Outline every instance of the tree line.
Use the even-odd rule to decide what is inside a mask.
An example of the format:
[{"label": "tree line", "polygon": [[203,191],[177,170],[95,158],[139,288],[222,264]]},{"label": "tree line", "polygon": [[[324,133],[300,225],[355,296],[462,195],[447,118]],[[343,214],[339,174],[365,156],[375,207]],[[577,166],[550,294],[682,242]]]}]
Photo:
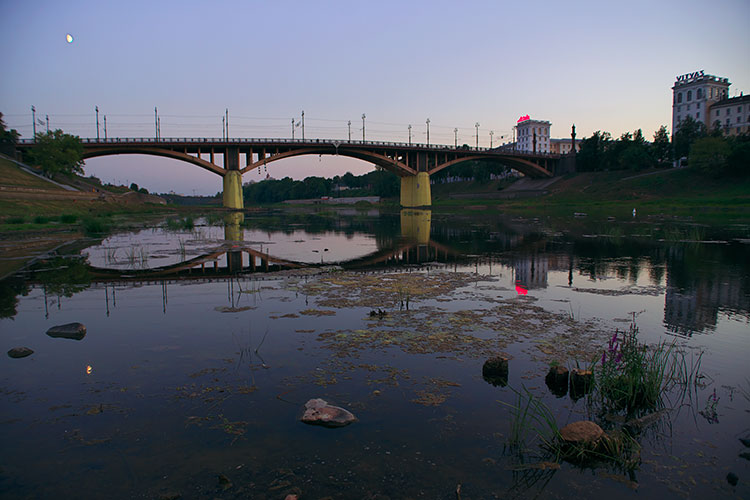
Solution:
[{"label": "tree line", "polygon": [[708,131],[703,123],[689,117],[682,121],[670,140],[666,126],[661,126],[655,133],[651,142],[647,142],[640,128],[632,133],[624,133],[617,139],[613,139],[609,132],[596,131],[591,137],[582,139],[576,162],[578,171],[637,170],[671,167],[676,164],[685,165],[701,173],[718,176],[722,175],[745,176],[750,175],[750,133],[733,136],[726,136],[719,125]]}]

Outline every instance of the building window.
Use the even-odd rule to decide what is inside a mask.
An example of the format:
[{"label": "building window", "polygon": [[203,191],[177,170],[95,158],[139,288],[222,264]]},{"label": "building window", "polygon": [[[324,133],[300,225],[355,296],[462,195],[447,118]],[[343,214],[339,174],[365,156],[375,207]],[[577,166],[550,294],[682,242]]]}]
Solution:
[{"label": "building window", "polygon": [[731,111],[731,108],[726,108],[726,114],[729,115]]},{"label": "building window", "polygon": [[677,100],[678,103],[682,103],[682,93],[680,93],[682,92],[678,93]]},{"label": "building window", "polygon": [[696,119],[699,119],[700,117],[700,112],[697,112],[696,115]]},{"label": "building window", "polygon": [[714,90],[712,86],[709,90],[709,94],[710,98],[713,98],[713,90]]},{"label": "building window", "polygon": [[720,112],[720,111],[721,110],[717,109],[715,114],[717,115],[715,116],[719,116]]},{"label": "building window", "polygon": [[690,91],[687,91],[687,100],[688,102],[692,100],[692,90],[688,90]]},{"label": "building window", "polygon": [[738,116],[737,119],[737,123],[741,123],[741,117]]},{"label": "building window", "polygon": [[740,107],[739,105],[737,111],[741,113],[742,109],[741,105]]},{"label": "building window", "polygon": [[696,98],[697,100],[701,99],[702,95],[702,89],[697,89],[696,94]]}]

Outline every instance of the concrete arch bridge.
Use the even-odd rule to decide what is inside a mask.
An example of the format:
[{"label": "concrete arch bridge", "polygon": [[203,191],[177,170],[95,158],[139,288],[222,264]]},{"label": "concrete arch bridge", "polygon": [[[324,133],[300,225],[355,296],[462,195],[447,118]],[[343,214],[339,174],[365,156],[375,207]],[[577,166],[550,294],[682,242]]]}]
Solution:
[{"label": "concrete arch bridge", "polygon": [[[510,147],[488,148],[374,141],[317,139],[189,138],[110,138],[106,139],[83,139],[84,159],[123,154],[141,154],[165,157],[187,162],[223,177],[223,203],[226,208],[244,209],[241,174],[282,159],[308,155],[339,155],[363,160],[396,174],[401,178],[400,202],[403,207],[422,207],[431,205],[430,175],[456,164],[473,160],[485,160],[513,168],[532,178],[550,177],[561,170],[560,165],[565,156],[514,150]],[[18,149],[22,151],[31,149],[36,145],[32,139],[18,141]],[[222,155],[222,167],[214,161]]]}]

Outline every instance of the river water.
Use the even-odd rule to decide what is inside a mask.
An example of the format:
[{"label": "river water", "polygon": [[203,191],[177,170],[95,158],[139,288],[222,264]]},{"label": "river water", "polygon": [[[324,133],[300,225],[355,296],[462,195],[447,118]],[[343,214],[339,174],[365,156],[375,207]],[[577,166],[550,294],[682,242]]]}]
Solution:
[{"label": "river water", "polygon": [[[28,357],[0,361],[0,494],[7,498],[280,498],[296,493],[302,498],[594,498],[750,496],[750,449],[739,439],[750,439],[750,230],[743,224],[719,228],[662,218],[599,221],[573,217],[556,220],[351,209],[343,211],[253,213],[240,216],[197,218],[192,229],[171,222],[70,245],[34,262],[17,275],[0,282],[2,348],[26,346],[35,352]],[[695,376],[689,383],[670,387],[652,410],[657,415],[632,436],[639,450],[629,465],[607,460],[582,463],[553,456],[531,432],[521,444],[513,440],[514,406],[530,393],[548,409],[559,427],[588,418],[611,432],[622,422],[600,410],[595,390],[585,395],[553,394],[544,381],[550,364],[587,368],[597,363],[613,333],[626,330],[637,324],[639,341],[652,345],[666,341]],[[318,397],[353,412],[359,420],[341,429],[307,425],[300,421],[306,400]],[[497,355],[508,358],[508,377],[484,379],[483,364]],[[81,339],[48,336],[50,326],[82,322],[87,332]]]}]

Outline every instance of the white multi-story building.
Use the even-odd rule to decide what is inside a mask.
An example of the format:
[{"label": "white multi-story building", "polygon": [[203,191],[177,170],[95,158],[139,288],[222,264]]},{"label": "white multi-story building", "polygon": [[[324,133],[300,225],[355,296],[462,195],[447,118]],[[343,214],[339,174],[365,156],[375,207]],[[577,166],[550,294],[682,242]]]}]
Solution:
[{"label": "white multi-story building", "polygon": [[718,125],[726,135],[738,135],[743,133],[750,132],[750,95],[746,96],[740,94],[740,96],[725,99],[715,103],[711,106],[709,111],[711,128],[712,129]]},{"label": "white multi-story building", "polygon": [[530,119],[527,115],[519,119],[516,126],[517,131],[516,146],[516,150],[539,153],[550,153],[550,131],[551,123],[548,121],[534,120]]},{"label": "white multi-story building", "polygon": [[715,120],[711,110],[715,104],[727,99],[730,84],[729,79],[706,74],[703,70],[678,76],[673,87],[673,100],[672,131],[677,130],[681,121],[690,116],[696,121],[703,123],[709,130]]}]

